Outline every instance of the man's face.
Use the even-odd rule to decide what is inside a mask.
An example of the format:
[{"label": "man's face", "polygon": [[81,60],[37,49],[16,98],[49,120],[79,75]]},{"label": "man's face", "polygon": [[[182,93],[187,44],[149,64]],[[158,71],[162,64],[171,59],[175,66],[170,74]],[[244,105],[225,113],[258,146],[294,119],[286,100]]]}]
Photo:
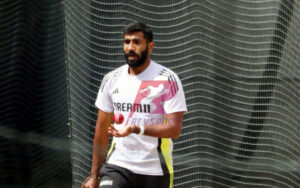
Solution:
[{"label": "man's face", "polygon": [[148,43],[144,36],[143,32],[133,32],[135,33],[125,34],[124,37],[123,47],[125,58],[126,60],[128,65],[131,67],[136,67],[143,64],[148,56],[148,51],[149,53],[148,47]]}]

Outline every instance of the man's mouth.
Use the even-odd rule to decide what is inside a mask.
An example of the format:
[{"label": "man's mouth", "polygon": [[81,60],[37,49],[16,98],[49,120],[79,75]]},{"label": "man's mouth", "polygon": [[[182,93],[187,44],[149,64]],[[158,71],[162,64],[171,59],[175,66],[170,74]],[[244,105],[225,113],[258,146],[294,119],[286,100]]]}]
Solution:
[{"label": "man's mouth", "polygon": [[128,59],[132,60],[133,59],[137,59],[137,56],[133,55],[129,55],[128,57],[127,55]]},{"label": "man's mouth", "polygon": [[132,60],[134,60],[138,58],[138,55],[132,52],[131,52],[126,55],[127,57],[127,59]]}]

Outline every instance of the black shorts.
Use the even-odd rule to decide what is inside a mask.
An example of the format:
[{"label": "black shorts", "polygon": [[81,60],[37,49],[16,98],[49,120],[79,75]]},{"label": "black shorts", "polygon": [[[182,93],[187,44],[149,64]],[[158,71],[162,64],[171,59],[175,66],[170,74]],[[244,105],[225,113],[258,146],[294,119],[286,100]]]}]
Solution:
[{"label": "black shorts", "polygon": [[164,175],[165,176],[155,176],[136,174],[124,168],[114,165],[110,164],[106,164],[101,168],[100,173],[100,181],[99,188],[170,188],[170,182],[171,182],[169,173]]}]

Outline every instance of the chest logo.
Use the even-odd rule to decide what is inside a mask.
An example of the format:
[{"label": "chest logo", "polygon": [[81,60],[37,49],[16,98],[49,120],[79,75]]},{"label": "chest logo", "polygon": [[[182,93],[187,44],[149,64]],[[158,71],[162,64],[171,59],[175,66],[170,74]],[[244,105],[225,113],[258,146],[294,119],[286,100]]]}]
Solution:
[{"label": "chest logo", "polygon": [[[142,108],[144,106],[141,104],[146,104],[145,108],[150,109],[150,113],[153,114],[165,114],[165,111],[163,106],[164,102],[172,99],[176,94],[178,90],[178,86],[176,82],[177,81],[170,80],[166,81],[142,81],[142,82],[138,90],[138,92],[134,101],[134,104],[140,104]],[[130,112],[129,117],[127,121],[132,117],[135,112],[140,112],[139,108],[132,108]]]},{"label": "chest logo", "polygon": [[113,90],[112,94],[116,94],[119,93],[118,88],[114,89],[116,90]]}]

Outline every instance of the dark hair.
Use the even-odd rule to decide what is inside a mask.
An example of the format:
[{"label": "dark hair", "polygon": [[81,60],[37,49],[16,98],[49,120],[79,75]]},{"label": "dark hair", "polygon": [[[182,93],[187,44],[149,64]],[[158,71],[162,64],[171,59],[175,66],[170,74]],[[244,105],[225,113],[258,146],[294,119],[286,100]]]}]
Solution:
[{"label": "dark hair", "polygon": [[144,37],[147,41],[148,42],[152,42],[153,40],[153,34],[151,30],[146,24],[138,22],[139,23],[134,23],[136,22],[132,23],[131,23],[125,27],[124,31],[124,35],[127,34],[133,33],[136,32],[142,32],[144,33]]}]

